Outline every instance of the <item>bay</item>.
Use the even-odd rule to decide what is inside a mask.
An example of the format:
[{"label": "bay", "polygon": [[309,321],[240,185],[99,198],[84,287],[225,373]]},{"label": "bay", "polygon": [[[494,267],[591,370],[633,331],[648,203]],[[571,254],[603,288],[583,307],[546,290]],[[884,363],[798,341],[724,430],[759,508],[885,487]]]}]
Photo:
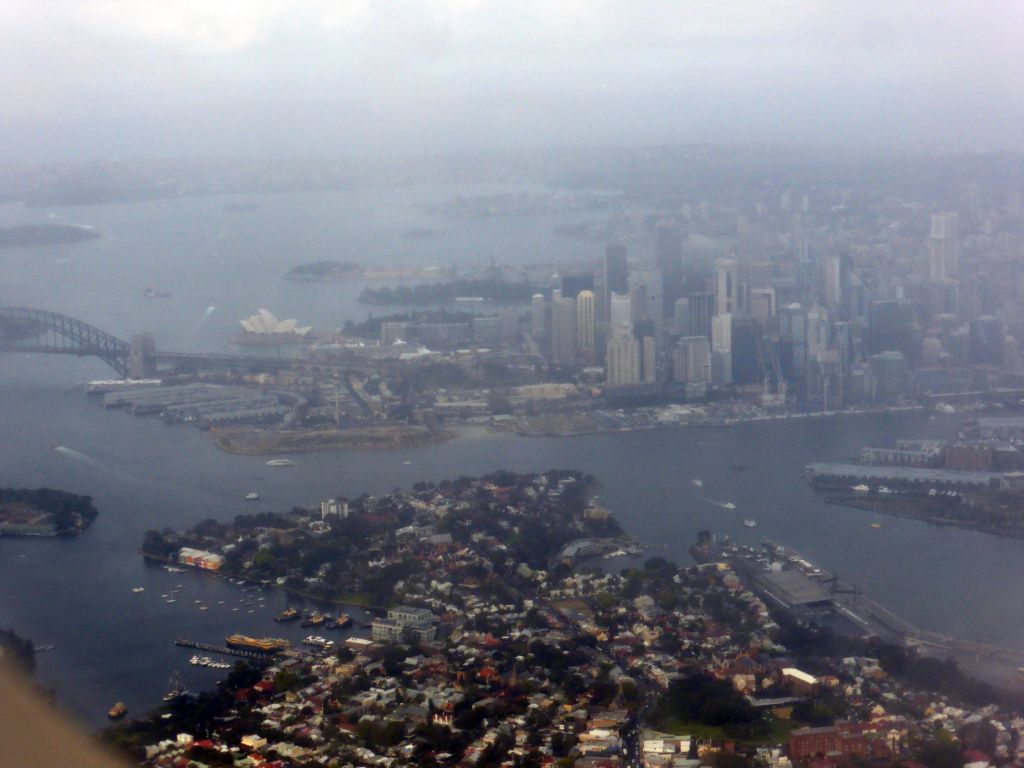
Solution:
[{"label": "bay", "polygon": [[[223,519],[262,509],[284,509],[340,494],[349,496],[504,468],[528,472],[563,466],[590,472],[601,480],[600,498],[634,537],[656,545],[650,552],[687,563],[687,548],[704,528],[752,543],[765,537],[794,548],[921,627],[1024,650],[1024,608],[1016,596],[1024,565],[1023,542],[826,505],[804,480],[803,467],[811,461],[845,460],[867,444],[890,444],[898,437],[952,437],[960,419],[921,413],[810,419],[567,438],[522,438],[467,428],[455,442],[410,451],[301,455],[293,468],[268,468],[263,458],[224,454],[196,429],[104,409],[81,392],[81,381],[111,375],[97,360],[0,354],[0,483],[9,486],[50,486],[93,496],[101,516],[87,534],[70,540],[0,539],[0,624],[56,649],[39,655],[38,679],[57,690],[59,702],[89,727],[100,727],[112,702],[123,699],[135,714],[157,704],[173,669],[181,670],[192,690],[211,684],[221,673],[190,667],[190,652],[172,645],[176,636],[216,643],[233,631],[300,637],[308,631],[271,623],[287,598],[277,590],[259,594],[202,573],[171,574],[145,563],[136,551],[147,528],[186,527],[208,517]],[[495,254],[508,263],[593,257],[599,247],[552,236],[553,217],[457,222],[421,215],[412,204],[470,190],[418,188],[267,197],[258,211],[224,214],[222,198],[198,198],[47,211],[0,208],[0,225],[47,217],[96,225],[104,234],[100,240],[39,250],[12,251],[0,257],[0,301],[66,312],[122,336],[151,329],[162,348],[218,350],[244,317],[260,306],[323,328],[366,316],[355,284],[298,284],[281,280],[290,265],[319,258],[356,258],[367,264],[479,262]],[[416,225],[447,232],[443,238],[409,243],[400,232]],[[145,286],[172,293],[171,299],[143,299]],[[242,501],[252,489],[260,492],[259,502]],[[759,521],[756,530],[743,527],[745,517]]]}]

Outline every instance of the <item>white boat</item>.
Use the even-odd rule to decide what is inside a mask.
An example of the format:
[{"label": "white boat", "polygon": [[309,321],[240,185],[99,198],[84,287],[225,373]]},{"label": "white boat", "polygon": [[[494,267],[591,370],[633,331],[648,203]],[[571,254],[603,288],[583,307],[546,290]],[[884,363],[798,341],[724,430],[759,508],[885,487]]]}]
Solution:
[{"label": "white boat", "polygon": [[287,467],[294,466],[295,462],[289,459],[272,459],[267,461],[266,464],[267,466],[278,467]]},{"label": "white boat", "polygon": [[403,460],[403,465],[411,465],[413,462],[410,460],[405,460],[404,462]]},{"label": "white boat", "polygon": [[870,487],[864,484],[857,484],[859,485],[852,486],[852,490],[859,493],[865,493],[870,491]]},{"label": "white boat", "polygon": [[692,480],[692,484],[696,487],[700,488],[703,487],[703,482],[700,478],[696,478]]},{"label": "white boat", "polygon": [[885,486],[880,486],[878,489],[878,493],[881,494],[890,494],[894,493],[894,491]]},{"label": "white boat", "polygon": [[757,528],[757,522],[752,519],[745,519],[743,523],[745,527],[752,528]]},{"label": "white boat", "polygon": [[726,502],[721,505],[723,507],[722,508],[731,510],[736,508],[735,504],[731,502]]},{"label": "white boat", "polygon": [[244,500],[248,501],[257,500],[260,498],[258,493],[254,491],[245,494]]},{"label": "white boat", "polygon": [[171,676],[167,691],[163,697],[163,702],[172,702],[184,693],[184,685],[180,673],[175,670]]},{"label": "white boat", "polygon": [[134,593],[138,593],[143,592],[145,588],[141,586],[136,586],[130,590]]}]

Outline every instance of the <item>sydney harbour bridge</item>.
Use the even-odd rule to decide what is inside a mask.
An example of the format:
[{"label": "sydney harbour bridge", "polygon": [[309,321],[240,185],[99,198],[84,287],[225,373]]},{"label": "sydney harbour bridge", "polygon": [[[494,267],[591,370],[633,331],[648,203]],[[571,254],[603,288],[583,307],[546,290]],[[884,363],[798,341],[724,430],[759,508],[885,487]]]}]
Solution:
[{"label": "sydney harbour bridge", "polygon": [[235,355],[157,351],[153,337],[147,334],[133,336],[130,341],[125,341],[80,320],[53,312],[25,307],[0,307],[0,352],[40,353],[98,357],[124,378],[144,378],[156,374],[160,365],[175,368],[225,368],[243,370],[277,370],[303,364],[301,360]]}]

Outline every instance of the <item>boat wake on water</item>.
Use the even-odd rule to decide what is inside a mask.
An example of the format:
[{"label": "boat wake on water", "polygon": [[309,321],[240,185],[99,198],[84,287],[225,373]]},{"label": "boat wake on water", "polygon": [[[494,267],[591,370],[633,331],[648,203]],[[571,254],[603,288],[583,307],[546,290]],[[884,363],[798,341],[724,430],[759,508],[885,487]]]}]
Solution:
[{"label": "boat wake on water", "polygon": [[61,445],[55,445],[53,450],[81,462],[97,470],[110,473],[112,469],[101,462],[86,454],[78,450]]},{"label": "boat wake on water", "polygon": [[198,332],[212,315],[215,311],[217,307],[213,304],[210,304],[203,312],[194,329],[194,332]]},{"label": "boat wake on water", "polygon": [[80,462],[96,470],[112,476],[117,477],[129,482],[146,484],[152,486],[161,486],[173,488],[172,484],[159,480],[139,476],[103,462],[81,451],[62,445],[55,444],[53,447],[55,451],[72,459]]},{"label": "boat wake on water", "polygon": [[737,505],[732,502],[713,499],[706,496],[698,495],[695,498],[714,506],[727,510],[735,510]]}]

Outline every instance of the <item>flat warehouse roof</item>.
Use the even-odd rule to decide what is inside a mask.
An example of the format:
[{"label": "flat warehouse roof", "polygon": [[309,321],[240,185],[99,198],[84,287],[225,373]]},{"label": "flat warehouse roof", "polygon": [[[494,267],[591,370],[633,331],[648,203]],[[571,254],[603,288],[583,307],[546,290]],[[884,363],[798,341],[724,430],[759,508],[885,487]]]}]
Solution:
[{"label": "flat warehouse roof", "polygon": [[762,574],[762,578],[767,582],[780,598],[793,605],[831,601],[832,597],[818,582],[814,581],[800,571],[791,570]]}]

